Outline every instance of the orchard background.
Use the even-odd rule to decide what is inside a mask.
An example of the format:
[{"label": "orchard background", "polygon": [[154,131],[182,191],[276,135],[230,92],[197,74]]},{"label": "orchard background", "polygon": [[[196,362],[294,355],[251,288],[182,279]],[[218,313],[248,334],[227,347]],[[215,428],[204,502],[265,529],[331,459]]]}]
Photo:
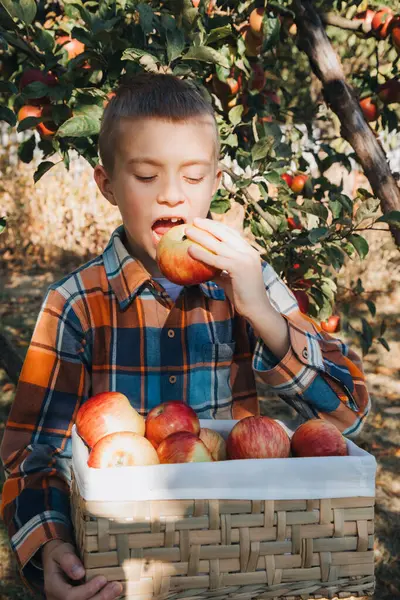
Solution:
[{"label": "orchard background", "polygon": [[[92,169],[98,160],[96,145],[102,112],[122,76],[144,70],[172,73],[192,80],[214,103],[222,142],[223,184],[212,202],[213,218],[222,220],[243,232],[294,291],[302,310],[325,324],[326,329],[356,347],[363,355],[374,408],[358,444],[377,456],[376,600],[400,599],[400,569],[397,561],[400,547],[398,417],[400,340],[399,335],[400,293],[400,128],[400,1],[392,1],[384,8],[379,2],[339,1],[280,1],[179,0],[140,2],[135,0],[69,1],[0,0],[0,278],[0,421],[3,429],[19,373],[47,285],[101,252],[119,221],[117,212],[99,194],[92,179]],[[0,552],[0,598],[25,598],[3,531]],[[264,403],[263,412],[272,416],[284,416],[289,409],[278,397],[274,405]]]}]

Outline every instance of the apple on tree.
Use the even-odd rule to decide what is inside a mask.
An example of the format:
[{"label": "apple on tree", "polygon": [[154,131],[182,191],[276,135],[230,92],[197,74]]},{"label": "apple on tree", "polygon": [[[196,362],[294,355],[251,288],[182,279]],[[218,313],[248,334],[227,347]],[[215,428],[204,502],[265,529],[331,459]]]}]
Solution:
[{"label": "apple on tree", "polygon": [[185,431],[194,434],[198,436],[200,429],[200,424],[199,419],[195,411],[188,405],[183,402],[177,401],[168,401],[153,408],[147,415],[145,425],[145,437],[149,440],[156,449],[162,441],[173,433]]},{"label": "apple on tree", "polygon": [[293,455],[297,457],[341,456],[348,455],[347,449],[346,440],[339,430],[330,422],[320,419],[311,419],[298,427],[294,433],[291,440],[291,447]]},{"label": "apple on tree", "polygon": [[327,319],[329,320],[321,322],[321,328],[325,331],[329,333],[334,333],[340,330],[340,316],[336,315],[332,315]]},{"label": "apple on tree", "polygon": [[144,419],[131,405],[128,399],[124,394],[117,392],[104,392],[96,395],[87,400],[80,408],[77,414],[76,423],[77,430],[79,434],[89,447],[93,448],[98,441],[105,436],[110,434],[125,431],[129,431],[144,437],[145,429],[145,423]]},{"label": "apple on tree", "polygon": [[185,431],[178,431],[165,438],[159,445],[157,449],[158,458],[161,464],[171,464],[197,462],[214,462],[211,454],[201,439],[196,434]]},{"label": "apple on tree", "polygon": [[234,426],[227,439],[227,454],[230,459],[252,459],[275,458],[285,458],[289,456],[290,450],[290,441],[286,432],[278,422],[266,416],[250,416],[241,420]]},{"label": "apple on tree", "polygon": [[103,468],[156,465],[160,463],[157,453],[151,443],[141,435],[128,431],[120,431],[102,437],[93,447],[89,455],[88,466],[94,468]]},{"label": "apple on tree", "polygon": [[170,281],[179,285],[194,285],[202,283],[211,279],[219,273],[219,270],[191,257],[188,252],[189,246],[197,244],[185,236],[186,224],[171,226],[171,220],[159,219],[153,225],[153,231],[157,237],[156,255],[158,266],[162,274]]}]

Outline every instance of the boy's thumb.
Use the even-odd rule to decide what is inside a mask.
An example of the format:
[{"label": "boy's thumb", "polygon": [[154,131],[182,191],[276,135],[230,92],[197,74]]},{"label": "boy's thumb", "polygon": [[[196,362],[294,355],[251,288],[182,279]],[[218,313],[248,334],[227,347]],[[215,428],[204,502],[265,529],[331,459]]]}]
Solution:
[{"label": "boy's thumb", "polygon": [[67,551],[61,555],[59,560],[59,564],[61,568],[71,579],[78,580],[83,578],[85,574],[85,570],[81,562],[77,556],[71,551]]}]

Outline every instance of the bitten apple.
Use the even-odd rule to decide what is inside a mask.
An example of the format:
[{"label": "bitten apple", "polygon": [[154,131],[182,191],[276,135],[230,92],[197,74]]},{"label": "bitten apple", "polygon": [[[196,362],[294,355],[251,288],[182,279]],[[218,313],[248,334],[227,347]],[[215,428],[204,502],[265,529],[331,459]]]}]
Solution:
[{"label": "bitten apple", "polygon": [[150,442],[142,436],[128,431],[124,431],[110,434],[100,439],[91,450],[88,461],[88,466],[94,468],[108,468],[124,466],[143,466],[159,464],[160,462],[156,451]]},{"label": "bitten apple", "polygon": [[196,434],[180,431],[169,436],[161,442],[157,449],[157,453],[161,464],[187,463],[194,462],[213,462],[211,454],[204,444]]},{"label": "bitten apple", "polygon": [[131,405],[128,399],[124,394],[117,392],[103,392],[92,397],[85,402],[80,408],[77,415],[76,422],[77,431],[89,447],[93,448],[96,443],[103,437],[109,434],[124,431],[130,431],[139,435],[143,436],[145,432],[145,423],[144,419]]},{"label": "bitten apple", "polygon": [[227,459],[226,450],[226,443],[224,439],[218,432],[208,428],[201,428],[200,432],[199,437],[210,452],[212,457],[214,461],[223,461]]},{"label": "bitten apple", "polygon": [[157,245],[156,253],[158,266],[163,275],[170,281],[179,285],[194,285],[202,283],[211,279],[219,272],[219,270],[191,257],[188,252],[188,248],[196,243],[189,239],[185,234],[186,224],[182,224],[171,228],[163,235]]},{"label": "bitten apple", "polygon": [[285,458],[289,456],[290,450],[290,441],[288,435],[281,425],[271,418],[264,416],[250,416],[241,420],[234,426],[227,439],[227,454],[230,459],[252,459],[275,458]]},{"label": "bitten apple", "polygon": [[291,447],[293,455],[299,457],[343,456],[348,455],[347,451],[346,440],[339,430],[330,422],[320,419],[311,419],[298,427],[294,433],[291,440]]},{"label": "bitten apple", "polygon": [[165,438],[174,433],[184,431],[192,433],[198,436],[200,429],[200,424],[199,419],[196,413],[191,407],[184,403],[179,401],[168,401],[157,406],[150,411],[147,416],[145,426],[145,436],[153,445],[156,449]]}]

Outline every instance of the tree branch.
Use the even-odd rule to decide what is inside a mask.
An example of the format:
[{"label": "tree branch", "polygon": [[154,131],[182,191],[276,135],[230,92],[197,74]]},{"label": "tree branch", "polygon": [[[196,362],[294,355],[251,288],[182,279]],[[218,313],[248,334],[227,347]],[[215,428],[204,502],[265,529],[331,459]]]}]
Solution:
[{"label": "tree branch", "polygon": [[[325,100],[330,107],[337,115],[341,124],[341,134],[353,148],[375,195],[380,199],[382,212],[386,214],[391,211],[400,209],[400,190],[389,168],[384,151],[372,130],[365,120],[354,90],[347,84],[341,64],[326,34],[320,18],[313,5],[312,0],[294,0],[294,6],[296,13],[296,21],[299,33],[299,46],[308,56],[312,69],[322,84]],[[390,229],[396,244],[400,247],[400,229],[392,224]]]},{"label": "tree branch", "polygon": [[321,13],[320,17],[323,23],[327,25],[331,25],[343,29],[356,31],[358,30],[364,33],[368,33],[371,29],[371,25],[367,25],[367,23],[362,19],[354,19],[350,20],[340,16],[333,13]]},{"label": "tree branch", "polygon": [[11,381],[17,385],[20,374],[22,367],[23,361],[19,354],[13,346],[5,335],[0,332],[0,365],[6,372]]}]

